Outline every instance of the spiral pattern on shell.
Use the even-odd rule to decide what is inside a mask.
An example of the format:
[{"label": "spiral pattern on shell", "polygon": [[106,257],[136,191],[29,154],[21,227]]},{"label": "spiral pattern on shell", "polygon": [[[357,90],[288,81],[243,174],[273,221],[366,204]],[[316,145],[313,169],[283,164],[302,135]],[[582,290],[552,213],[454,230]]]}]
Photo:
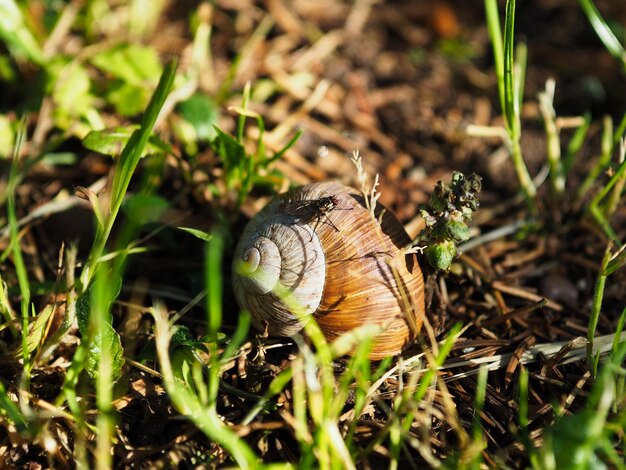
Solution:
[{"label": "spiral pattern on shell", "polygon": [[[375,338],[370,355],[371,359],[379,359],[400,352],[405,345],[413,339],[421,326],[424,310],[423,278],[415,255],[405,255],[403,248],[411,241],[402,226],[390,212],[379,206],[376,219],[367,211],[362,195],[353,189],[334,182],[310,184],[278,197],[257,214],[245,228],[235,251],[233,284],[236,299],[241,307],[251,312],[255,326],[262,330],[266,327],[271,335],[292,336],[300,330],[311,316],[315,318],[327,339],[332,340],[354,328],[368,324],[382,326],[382,331]],[[299,201],[318,201],[331,196],[335,198],[337,205],[326,213],[313,212],[307,216],[292,213],[288,208]]]}]

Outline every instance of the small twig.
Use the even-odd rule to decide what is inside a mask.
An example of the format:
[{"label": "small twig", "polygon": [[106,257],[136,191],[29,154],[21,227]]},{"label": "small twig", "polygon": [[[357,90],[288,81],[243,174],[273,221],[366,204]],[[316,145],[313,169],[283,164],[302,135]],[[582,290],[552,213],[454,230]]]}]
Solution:
[{"label": "small twig", "polygon": [[543,298],[535,303],[507,313],[490,320],[480,323],[480,327],[489,328],[504,322],[506,322],[519,317],[522,317],[545,306],[548,302],[548,299]]},{"label": "small twig", "polygon": [[[508,285],[502,282],[498,281],[493,281],[491,285],[493,289],[497,290],[504,293],[536,302],[539,302],[545,299],[543,296],[527,291],[523,289]],[[547,300],[545,306],[559,312],[563,311],[563,306],[551,300]]]}]

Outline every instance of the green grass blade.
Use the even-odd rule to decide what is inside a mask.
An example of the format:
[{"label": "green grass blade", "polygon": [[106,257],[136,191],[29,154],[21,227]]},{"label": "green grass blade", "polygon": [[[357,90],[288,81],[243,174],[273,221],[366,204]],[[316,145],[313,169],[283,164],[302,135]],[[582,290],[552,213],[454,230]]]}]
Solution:
[{"label": "green grass blade", "polygon": [[515,98],[517,105],[517,121],[520,122],[520,111],[523,104],[527,63],[528,50],[526,44],[521,41],[515,48],[515,57],[513,82],[514,86]]},{"label": "green grass blade", "polygon": [[20,125],[10,171],[8,185],[7,210],[10,239],[10,243],[7,252],[11,253],[13,257],[13,262],[15,269],[21,296],[22,342],[22,355],[24,370],[30,370],[30,358],[28,348],[29,318],[30,314],[30,285],[26,266],[22,254],[16,211],[15,196],[18,182],[19,166],[18,158],[19,150],[23,144],[26,131],[24,125]]},{"label": "green grass blade", "polygon": [[[246,112],[240,112],[237,121],[236,138],[239,143],[243,143],[244,133],[247,116]],[[242,98],[242,102],[241,109],[245,111],[249,103],[251,90],[251,86],[250,82],[247,82],[244,87]]]},{"label": "green grass blade", "polygon": [[206,304],[207,312],[208,335],[211,342],[216,342],[218,333],[222,323],[222,254],[224,246],[224,237],[218,230],[214,230],[211,235],[211,241],[206,244],[205,280],[207,288]]},{"label": "green grass blade", "polygon": [[515,62],[514,49],[515,0],[508,0],[506,4],[505,15],[503,52],[504,54],[503,60],[504,100],[505,105],[503,109],[508,129],[513,139],[519,138],[520,133],[519,118],[519,103],[516,90],[514,78],[514,66]]},{"label": "green grass blade", "polygon": [[116,214],[126,193],[131,178],[142,154],[143,150],[147,144],[160,111],[169,93],[172,88],[176,70],[176,62],[172,61],[166,65],[159,82],[150,102],[147,107],[142,119],[140,129],[134,132],[121,154],[119,158],[118,167],[115,172],[112,190],[112,214]]},{"label": "green grass blade", "polygon": [[303,131],[299,130],[288,142],[283,148],[278,151],[270,158],[267,161],[268,164],[272,163],[280,159],[299,139],[303,133]]},{"label": "green grass blade", "polygon": [[103,225],[98,225],[94,242],[88,260],[83,269],[81,276],[82,292],[86,291],[95,273],[95,268],[100,259],[122,204],[123,199],[127,191],[130,181],[145,147],[147,144],[160,111],[168,95],[172,88],[176,70],[176,61],[170,61],[165,68],[155,91],[149,103],[143,116],[140,128],[131,135],[120,156],[113,178],[110,207],[105,216],[105,221]]},{"label": "green grass blade", "polygon": [[601,154],[596,163],[589,172],[586,178],[581,184],[577,193],[577,199],[582,200],[589,190],[594,184],[599,176],[610,162],[613,145],[613,122],[611,116],[605,116],[603,123],[603,130],[601,138]]},{"label": "green grass blade", "polygon": [[619,251],[612,256],[607,266],[606,271],[607,276],[611,275],[616,271],[622,268],[626,265],[626,248],[623,244]]},{"label": "green grass blade", "polygon": [[617,354],[616,353],[620,342],[620,338],[626,321],[626,308],[625,306],[620,316],[616,330],[614,339],[611,350],[611,355]]},{"label": "green grass blade", "polygon": [[618,209],[621,203],[623,191],[626,184],[626,141],[623,141],[619,148],[618,165],[617,169],[609,181],[607,185],[612,187],[604,205],[603,215],[608,222],[613,216]]},{"label": "green grass blade", "polygon": [[576,130],[572,136],[567,146],[563,160],[563,172],[567,175],[572,167],[576,157],[582,148],[586,138],[591,122],[591,113],[585,113],[583,117],[584,121]]},{"label": "green grass blade", "polygon": [[[588,205],[588,210],[595,219],[610,240],[621,246],[621,242],[610,224],[609,219],[617,208],[620,198],[626,176],[626,160],[623,160],[613,175],[603,188],[598,193]],[[602,210],[600,206],[601,201],[607,196],[611,190],[617,191],[612,193],[608,203],[606,209]]]},{"label": "green grass blade", "polygon": [[242,311],[239,315],[239,319],[236,330],[231,337],[228,345],[224,351],[223,356],[224,360],[229,360],[235,356],[236,351],[246,338],[250,327],[251,317],[250,313],[246,311]]},{"label": "green grass blade", "polygon": [[450,330],[446,338],[440,346],[438,355],[434,358],[434,362],[424,374],[421,379],[418,387],[413,397],[413,399],[417,402],[421,401],[424,397],[427,390],[432,384],[434,379],[436,378],[437,368],[441,367],[445,361],[455,343],[458,332],[461,330],[461,324],[457,322]]},{"label": "green grass blade", "polygon": [[15,315],[13,311],[9,300],[7,284],[3,280],[0,274],[0,316],[4,319],[5,323],[0,326],[0,331],[5,328],[9,328],[13,337],[17,338],[19,334],[18,330],[15,326]]},{"label": "green grass blade", "polygon": [[618,125],[613,137],[613,143],[612,147],[614,148],[619,144],[622,137],[626,137],[626,113],[624,113],[619,125]]},{"label": "green grass blade", "polygon": [[260,401],[250,409],[250,410],[243,420],[241,425],[247,425],[251,423],[265,407],[270,402],[272,397],[280,393],[292,379],[293,375],[293,368],[287,368],[274,377],[267,390]]},{"label": "green grass blade", "polygon": [[537,211],[534,199],[536,190],[523,159],[519,140],[521,134],[520,111],[523,95],[524,80],[526,65],[526,49],[524,45],[518,48],[518,62],[515,61],[514,31],[515,9],[515,0],[508,0],[506,4],[504,30],[504,41],[501,35],[497,4],[495,0],[485,0],[485,6],[489,33],[494,53],[494,59],[500,100],[510,147],[510,152],[517,176],[528,206],[533,213]]},{"label": "green grass blade", "polygon": [[597,35],[611,55],[613,55],[621,64],[624,72],[626,72],[626,51],[599,12],[592,0],[579,0],[580,5]]},{"label": "green grass blade", "polygon": [[544,91],[540,92],[538,96],[539,108],[543,118],[546,138],[547,157],[550,168],[550,174],[551,190],[553,195],[558,196],[562,194],[565,188],[565,173],[563,167],[561,155],[561,147],[559,131],[556,122],[556,113],[554,106],[555,81],[552,79],[548,79]]},{"label": "green grass blade", "polygon": [[602,260],[599,274],[595,284],[592,308],[588,325],[587,340],[588,340],[586,353],[588,366],[593,372],[595,377],[596,370],[594,367],[593,354],[594,338],[601,310],[602,303],[607,275],[606,273],[606,269],[611,257],[611,253],[612,243],[609,243]]},{"label": "green grass blade", "polygon": [[109,279],[109,272],[102,269],[98,271],[91,302],[90,324],[92,328],[89,340],[91,353],[96,348],[96,354],[91,357],[97,357],[96,398],[96,403],[98,411],[98,416],[96,422],[97,434],[97,440],[95,453],[96,457],[96,469],[105,470],[112,468],[112,454],[110,450],[113,446],[112,442],[115,425],[115,420],[113,408],[111,404],[113,400],[113,352],[107,339],[114,335],[119,340],[119,336],[113,331],[107,334],[108,329],[112,329],[110,322],[110,305],[113,299]]},{"label": "green grass blade", "polygon": [[519,424],[526,432],[526,428],[528,425],[528,372],[525,367],[522,366],[520,370],[519,385],[519,397],[518,418]]},{"label": "green grass blade", "polygon": [[489,35],[493,51],[494,62],[501,108],[504,112],[505,107],[504,90],[504,58],[503,45],[498,8],[497,1],[495,0],[485,0],[485,5],[486,17]]},{"label": "green grass blade", "polygon": [[472,432],[473,445],[472,446],[474,455],[470,467],[476,469],[480,468],[481,458],[481,452],[485,445],[480,415],[484,407],[486,395],[488,372],[487,367],[482,366],[479,371],[475,399]]}]

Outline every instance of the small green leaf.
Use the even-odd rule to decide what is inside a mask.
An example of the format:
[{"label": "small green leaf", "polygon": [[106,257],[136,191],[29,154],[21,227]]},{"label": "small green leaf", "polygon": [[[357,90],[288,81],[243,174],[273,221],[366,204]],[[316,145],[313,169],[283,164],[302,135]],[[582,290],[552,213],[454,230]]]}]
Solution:
[{"label": "small green leaf", "polygon": [[162,68],[158,55],[152,47],[147,47],[134,44],[123,44],[103,51],[97,54],[91,59],[91,63],[103,71],[108,73],[115,79],[110,81],[106,92],[107,100],[115,106],[117,112],[126,116],[139,115],[149,102],[154,84],[158,81]]},{"label": "small green leaf", "polygon": [[200,230],[188,227],[176,227],[179,229],[183,231],[187,232],[204,241],[207,242],[211,240],[212,236],[211,234]]},{"label": "small green leaf", "polygon": [[[84,336],[87,334],[87,331],[91,309],[91,298],[93,290],[93,286],[90,286],[83,294],[78,297],[76,304],[76,309],[77,321],[80,333]],[[119,276],[114,285],[111,286],[112,292],[112,299],[116,299],[121,290],[122,280]]]},{"label": "small green leaf", "polygon": [[191,348],[185,347],[180,347],[171,353],[171,359],[173,374],[187,386],[191,387],[194,383],[192,370],[195,364],[198,364],[198,359]]},{"label": "small green leaf", "polygon": [[[98,365],[101,355],[101,351],[98,346],[101,342],[103,347],[107,349],[112,360],[111,367],[112,379],[114,383],[121,375],[121,370],[124,364],[123,353],[120,336],[111,325],[107,323],[104,330],[94,335],[89,343],[85,368],[90,377],[95,380],[98,375]],[[100,335],[104,335],[102,341]]]},{"label": "small green leaf", "polygon": [[[140,126],[131,125],[127,126],[119,127],[93,131],[89,132],[82,141],[83,146],[93,151],[114,157],[118,156],[126,145],[132,134]],[[166,153],[171,152],[171,147],[156,136],[151,136],[148,143],[142,153],[143,156],[150,154]]]},{"label": "small green leaf", "polygon": [[424,251],[428,261],[431,265],[437,269],[446,270],[449,268],[456,254],[456,247],[454,241],[447,240],[442,242],[433,244],[427,247]]},{"label": "small green leaf", "polygon": [[112,87],[107,94],[107,99],[111,104],[115,106],[116,111],[125,116],[132,116],[141,113],[145,108],[151,96],[151,90],[144,86],[126,83],[122,83]]},{"label": "small green leaf", "polygon": [[467,226],[464,222],[454,220],[450,220],[445,223],[448,232],[454,241],[459,242],[467,240],[469,238],[470,234],[469,228]]},{"label": "small green leaf", "polygon": [[137,194],[125,199],[122,209],[129,219],[138,225],[144,225],[148,223],[157,222],[164,211],[168,209],[170,205],[168,201],[158,195],[142,194]]},{"label": "small green leaf", "polygon": [[176,347],[181,346],[189,347],[193,349],[199,349],[203,351],[208,352],[207,348],[203,342],[193,337],[188,327],[183,325],[176,326],[171,338],[170,345],[171,350]]},{"label": "small green leaf", "polygon": [[162,67],[157,53],[152,47],[148,47],[135,44],[125,44],[106,50],[95,55],[91,60],[92,64],[100,69],[125,83],[140,86],[145,86],[145,81],[157,81],[162,72]]},{"label": "small green leaf", "polygon": [[76,302],[77,321],[80,333],[85,334],[87,330],[88,321],[90,313],[91,303],[91,288],[83,294],[84,295],[79,296]]},{"label": "small green leaf", "polygon": [[6,85],[11,84],[13,85],[17,82],[18,78],[14,65],[15,65],[8,55],[0,55],[0,81],[4,82]]},{"label": "small green leaf", "polygon": [[55,77],[56,81],[52,89],[52,95],[57,107],[54,113],[73,117],[85,115],[93,106],[94,98],[90,91],[91,89],[91,80],[85,67],[77,63],[57,63],[54,67],[58,69]]},{"label": "small green leaf", "polygon": [[197,140],[202,141],[211,141],[216,137],[217,133],[214,126],[217,122],[219,115],[218,108],[214,101],[204,94],[196,93],[189,98],[178,105],[181,117],[192,125],[195,131]]},{"label": "small green leaf", "polygon": [[132,132],[138,128],[138,126],[128,126],[124,127],[118,127],[107,129],[93,131],[86,135],[82,142],[83,146],[93,151],[114,157],[120,154],[132,134]]},{"label": "small green leaf", "polygon": [[221,159],[224,165],[224,168],[229,185],[240,176],[238,171],[242,164],[246,159],[246,150],[243,145],[234,138],[215,126],[217,136],[213,142],[213,145]]},{"label": "small green leaf", "polygon": [[[77,320],[80,332],[82,337],[90,339],[87,349],[87,356],[85,368],[91,378],[96,380],[98,372],[98,365],[101,354],[100,343],[107,350],[112,360],[111,367],[111,371],[114,382],[121,376],[121,369],[124,363],[123,354],[123,350],[120,337],[111,324],[112,318],[108,319],[103,330],[93,335],[89,338],[89,320],[91,312],[91,304],[93,285],[87,291],[78,298],[76,305]],[[121,277],[116,277],[117,281],[115,285],[111,285],[112,293],[111,299],[117,298],[121,289],[122,282]]]},{"label": "small green leaf", "polygon": [[213,145],[223,162],[227,176],[231,174],[233,170],[240,167],[242,162],[246,160],[246,154],[244,146],[233,137],[214,126],[217,136],[213,143]]},{"label": "small green leaf", "polygon": [[222,332],[217,332],[213,339],[209,335],[205,335],[200,338],[200,342],[207,343],[214,341],[219,344],[232,343],[235,339],[234,334],[232,337]]}]

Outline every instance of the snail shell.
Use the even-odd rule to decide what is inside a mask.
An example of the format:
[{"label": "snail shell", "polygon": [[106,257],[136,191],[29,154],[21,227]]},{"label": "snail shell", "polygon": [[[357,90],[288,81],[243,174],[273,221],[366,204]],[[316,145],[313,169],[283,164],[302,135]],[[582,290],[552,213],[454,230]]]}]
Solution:
[{"label": "snail shell", "polygon": [[414,338],[421,326],[424,313],[424,293],[423,278],[415,255],[406,255],[402,249],[411,241],[403,227],[391,213],[377,204],[376,220],[366,208],[363,196],[353,189],[334,182],[312,183],[278,197],[253,217],[244,230],[235,251],[233,280],[235,296],[241,308],[251,311],[254,325],[262,330],[267,326],[270,336],[294,336],[311,317],[315,318],[326,338],[330,341],[357,327],[369,324],[382,326],[382,332],[375,337],[370,355],[374,360],[398,353]]}]

